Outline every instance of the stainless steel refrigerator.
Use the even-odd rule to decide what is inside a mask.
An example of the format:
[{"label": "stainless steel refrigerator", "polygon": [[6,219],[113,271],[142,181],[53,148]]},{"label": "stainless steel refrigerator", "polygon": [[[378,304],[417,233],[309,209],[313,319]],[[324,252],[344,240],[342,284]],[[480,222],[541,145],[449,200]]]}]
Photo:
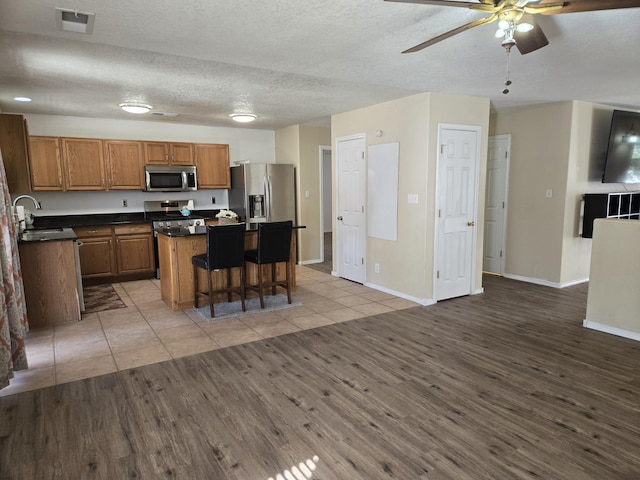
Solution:
[{"label": "stainless steel refrigerator", "polygon": [[293,165],[285,164],[255,164],[250,163],[231,167],[231,188],[229,192],[229,208],[235,212],[248,223],[255,223],[291,220],[295,222],[295,173]]}]

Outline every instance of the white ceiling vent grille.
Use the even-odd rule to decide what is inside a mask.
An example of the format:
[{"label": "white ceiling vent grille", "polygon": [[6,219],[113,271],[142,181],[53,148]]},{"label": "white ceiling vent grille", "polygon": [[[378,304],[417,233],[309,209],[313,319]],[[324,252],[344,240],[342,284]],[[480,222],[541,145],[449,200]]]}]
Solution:
[{"label": "white ceiling vent grille", "polygon": [[59,29],[66,31],[79,33],[92,34],[94,25],[95,15],[94,13],[84,12],[60,8],[55,8],[56,16],[56,22]]}]

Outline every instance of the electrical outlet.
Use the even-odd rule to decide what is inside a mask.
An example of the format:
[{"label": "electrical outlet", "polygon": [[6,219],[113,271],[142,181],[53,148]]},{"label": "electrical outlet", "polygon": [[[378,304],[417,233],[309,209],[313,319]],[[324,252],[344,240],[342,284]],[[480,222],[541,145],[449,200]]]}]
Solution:
[{"label": "electrical outlet", "polygon": [[375,263],[377,264],[374,264],[374,269],[375,273],[379,273],[380,271],[379,264]]},{"label": "electrical outlet", "polygon": [[216,198],[214,195],[211,199],[211,203],[214,204],[216,203]]},{"label": "electrical outlet", "polygon": [[128,206],[128,202],[127,199],[123,199],[122,202],[122,207],[126,207]]}]

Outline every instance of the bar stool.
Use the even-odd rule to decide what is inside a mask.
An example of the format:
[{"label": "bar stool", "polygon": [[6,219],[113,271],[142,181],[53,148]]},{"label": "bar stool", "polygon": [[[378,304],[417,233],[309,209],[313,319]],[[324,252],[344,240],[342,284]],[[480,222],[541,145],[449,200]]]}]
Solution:
[{"label": "bar stool", "polygon": [[[228,302],[232,302],[232,292],[240,296],[243,312],[246,311],[245,301],[244,256],[244,247],[246,228],[244,223],[207,226],[207,250],[205,254],[196,255],[192,257],[192,261],[194,277],[194,307],[198,307],[198,298],[202,296],[208,297],[211,317],[214,318],[214,295],[218,293],[227,293]],[[226,270],[227,276],[227,284],[226,288],[213,289],[211,271]],[[199,291],[198,280],[198,267],[207,270],[208,288],[207,293]],[[232,286],[231,268],[240,268],[240,286],[236,287]]]},{"label": "bar stool", "polygon": [[[257,249],[246,251],[244,256],[245,262],[253,263],[258,265],[258,285],[245,286],[245,289],[250,289],[258,292],[260,299],[260,306],[264,309],[264,302],[263,289],[270,286],[272,290],[272,295],[276,295],[276,289],[279,285],[287,290],[288,304],[292,303],[291,295],[290,274],[290,256],[292,229],[293,221],[285,221],[280,222],[258,223],[258,230]],[[286,262],[286,281],[278,281],[276,275],[276,263]],[[271,281],[265,283],[263,277],[263,265],[271,264]]]}]

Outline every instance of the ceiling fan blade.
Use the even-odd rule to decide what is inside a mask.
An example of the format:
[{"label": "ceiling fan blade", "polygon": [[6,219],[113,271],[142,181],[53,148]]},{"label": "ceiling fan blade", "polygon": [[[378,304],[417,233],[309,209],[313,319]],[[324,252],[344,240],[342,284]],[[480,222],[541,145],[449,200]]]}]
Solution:
[{"label": "ceiling fan blade", "polygon": [[528,15],[523,16],[522,21],[533,25],[533,29],[528,32],[515,32],[514,37],[516,41],[516,47],[522,55],[535,51],[549,44],[548,40],[540,26],[535,20],[534,15]]},{"label": "ceiling fan blade", "polygon": [[471,22],[426,41],[402,52],[403,53],[413,53],[421,50],[434,44],[477,26],[492,22],[498,18],[498,14],[496,13],[488,17]]},{"label": "ceiling fan blade", "polygon": [[[635,8],[640,7],[640,0],[570,0],[563,2],[564,6],[560,9],[557,10],[543,11],[538,12],[546,15],[557,14],[585,12],[601,10],[605,10],[629,8]],[[545,5],[557,3],[557,0],[547,1],[543,0],[539,3],[534,5],[530,5],[530,7],[544,9]]]},{"label": "ceiling fan blade", "polygon": [[383,0],[386,1],[400,3],[406,3],[419,4],[441,6],[448,6],[468,8],[475,8],[484,6],[495,7],[496,2],[490,0],[478,2],[473,2],[450,0]]}]

